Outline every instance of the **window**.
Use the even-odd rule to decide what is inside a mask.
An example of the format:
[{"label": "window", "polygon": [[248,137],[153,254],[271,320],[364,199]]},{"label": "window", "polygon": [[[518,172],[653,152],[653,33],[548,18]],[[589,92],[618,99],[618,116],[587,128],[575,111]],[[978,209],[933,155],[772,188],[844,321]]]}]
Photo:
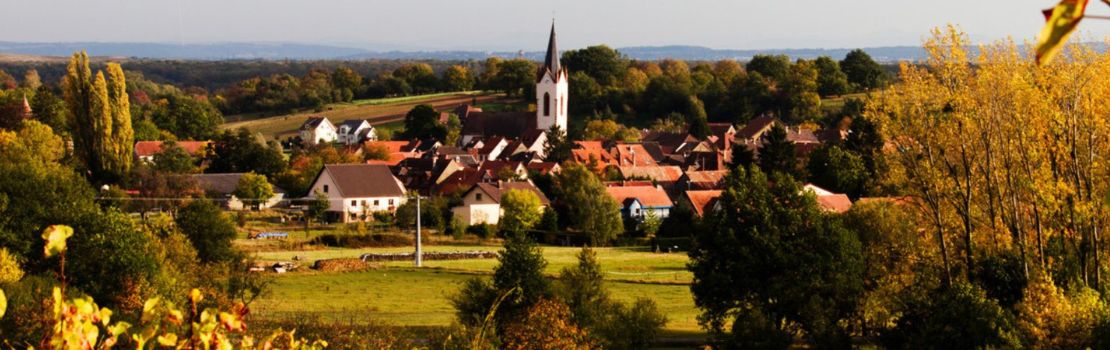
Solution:
[{"label": "window", "polygon": [[549,116],[550,114],[550,97],[549,93],[545,93],[544,96],[544,116]]},{"label": "window", "polygon": [[557,100],[557,104],[558,110],[557,115],[561,115],[563,112],[563,102],[564,98],[563,97],[559,97]]},{"label": "window", "polygon": [[323,191],[324,193],[328,193],[329,191],[329,186],[327,185],[323,185]]},{"label": "window", "polygon": [[365,206],[367,205],[367,201],[366,200],[362,200],[361,202],[361,206]]},{"label": "window", "polygon": [[353,206],[357,206],[357,204],[356,200],[351,200],[351,204],[349,205]]},{"label": "window", "polygon": [[374,206],[379,206],[380,202],[380,200],[374,200]]},{"label": "window", "polygon": [[388,203],[390,206],[394,205],[394,199],[389,199]]},{"label": "window", "polygon": [[481,193],[477,193],[475,197],[475,198],[477,201],[481,201],[482,199],[482,195]]}]

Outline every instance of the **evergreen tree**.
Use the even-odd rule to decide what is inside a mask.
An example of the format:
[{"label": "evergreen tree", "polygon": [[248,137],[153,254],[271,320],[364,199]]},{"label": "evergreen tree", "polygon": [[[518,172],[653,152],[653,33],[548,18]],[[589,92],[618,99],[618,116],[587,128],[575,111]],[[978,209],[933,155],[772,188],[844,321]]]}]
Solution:
[{"label": "evergreen tree", "polygon": [[597,327],[605,318],[605,313],[610,303],[609,294],[604,285],[604,278],[596,252],[586,246],[577,254],[578,264],[573,267],[564,268],[561,273],[556,290],[565,303],[569,306],[573,314],[572,319],[580,326],[587,328]]},{"label": "evergreen tree", "polygon": [[780,124],[776,123],[764,138],[763,143],[759,151],[759,167],[765,173],[769,173],[779,172],[790,175],[796,175],[797,171],[795,148],[794,144],[787,139],[787,131]]},{"label": "evergreen tree", "polygon": [[496,291],[495,295],[501,295],[515,289],[514,293],[500,305],[497,314],[498,324],[504,326],[506,322],[518,317],[526,310],[541,300],[551,297],[551,288],[549,280],[542,274],[547,265],[540,248],[533,242],[523,235],[514,235],[506,240],[504,247],[498,258],[499,264],[495,269],[492,281],[492,288]]},{"label": "evergreen tree", "polygon": [[565,131],[561,129],[558,125],[552,125],[546,132],[546,144],[544,149],[545,157],[545,161],[560,163],[564,162],[572,158],[572,152],[574,144],[569,139]]},{"label": "evergreen tree", "polygon": [[857,90],[869,90],[880,87],[888,80],[887,74],[880,65],[873,60],[867,53],[860,49],[855,49],[847,54],[844,60],[840,61],[840,67],[845,74],[849,83]]}]

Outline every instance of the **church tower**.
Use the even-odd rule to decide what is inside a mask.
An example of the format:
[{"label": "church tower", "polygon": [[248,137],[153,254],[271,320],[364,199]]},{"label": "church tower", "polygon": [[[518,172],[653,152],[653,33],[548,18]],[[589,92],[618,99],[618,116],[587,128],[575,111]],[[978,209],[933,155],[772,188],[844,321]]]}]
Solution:
[{"label": "church tower", "polygon": [[568,74],[565,68],[560,65],[559,54],[557,49],[554,23],[552,23],[549,41],[543,66],[539,68],[537,75],[536,90],[537,107],[536,116],[536,128],[547,131],[552,125],[558,125],[565,133],[567,129],[567,118]]}]

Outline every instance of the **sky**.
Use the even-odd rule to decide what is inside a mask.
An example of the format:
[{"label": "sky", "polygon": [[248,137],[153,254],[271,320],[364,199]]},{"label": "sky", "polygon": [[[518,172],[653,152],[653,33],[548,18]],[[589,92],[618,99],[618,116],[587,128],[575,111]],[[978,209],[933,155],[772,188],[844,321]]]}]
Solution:
[{"label": "sky", "polygon": [[[763,0],[575,0],[553,1],[515,0],[9,0],[0,0],[0,12],[7,13],[0,22],[0,41],[31,42],[157,42],[162,43],[285,42],[338,45],[380,50],[418,51],[423,50],[543,50],[552,18],[556,21],[560,50],[601,44],[617,47],[675,45],[694,45],[722,49],[829,48],[919,45],[932,28],[956,23],[976,42],[988,42],[1011,37],[1019,42],[1033,39],[1045,21],[1039,10],[1053,6],[1053,0]],[[1098,40],[1110,34],[1110,20],[1088,20],[1081,23],[1081,37]],[[1110,15],[1110,7],[1093,1],[1088,13]]]}]

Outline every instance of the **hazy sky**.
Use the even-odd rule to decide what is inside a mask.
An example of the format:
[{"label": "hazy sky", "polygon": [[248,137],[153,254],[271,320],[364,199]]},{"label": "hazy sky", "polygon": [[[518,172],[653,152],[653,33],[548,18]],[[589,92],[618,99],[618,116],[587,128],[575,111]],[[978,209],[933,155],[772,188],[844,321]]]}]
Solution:
[{"label": "hazy sky", "polygon": [[[561,49],[604,43],[615,47],[678,44],[734,49],[797,48],[831,48],[920,44],[931,28],[949,23],[960,24],[974,41],[989,41],[1011,36],[1020,41],[1033,38],[1043,23],[1040,10],[1056,3],[1052,0],[783,0],[742,1],[710,0],[576,0],[554,1],[512,0],[187,0],[0,0],[0,41],[60,42],[65,41],[139,42],[232,42],[255,41],[339,44],[377,49],[426,50],[456,49],[479,50],[542,50],[553,11],[557,24]],[[1085,37],[1099,39],[1110,34],[1110,21],[1088,20],[1080,27]],[[1089,12],[1110,15],[1110,8],[1093,1]]]}]

